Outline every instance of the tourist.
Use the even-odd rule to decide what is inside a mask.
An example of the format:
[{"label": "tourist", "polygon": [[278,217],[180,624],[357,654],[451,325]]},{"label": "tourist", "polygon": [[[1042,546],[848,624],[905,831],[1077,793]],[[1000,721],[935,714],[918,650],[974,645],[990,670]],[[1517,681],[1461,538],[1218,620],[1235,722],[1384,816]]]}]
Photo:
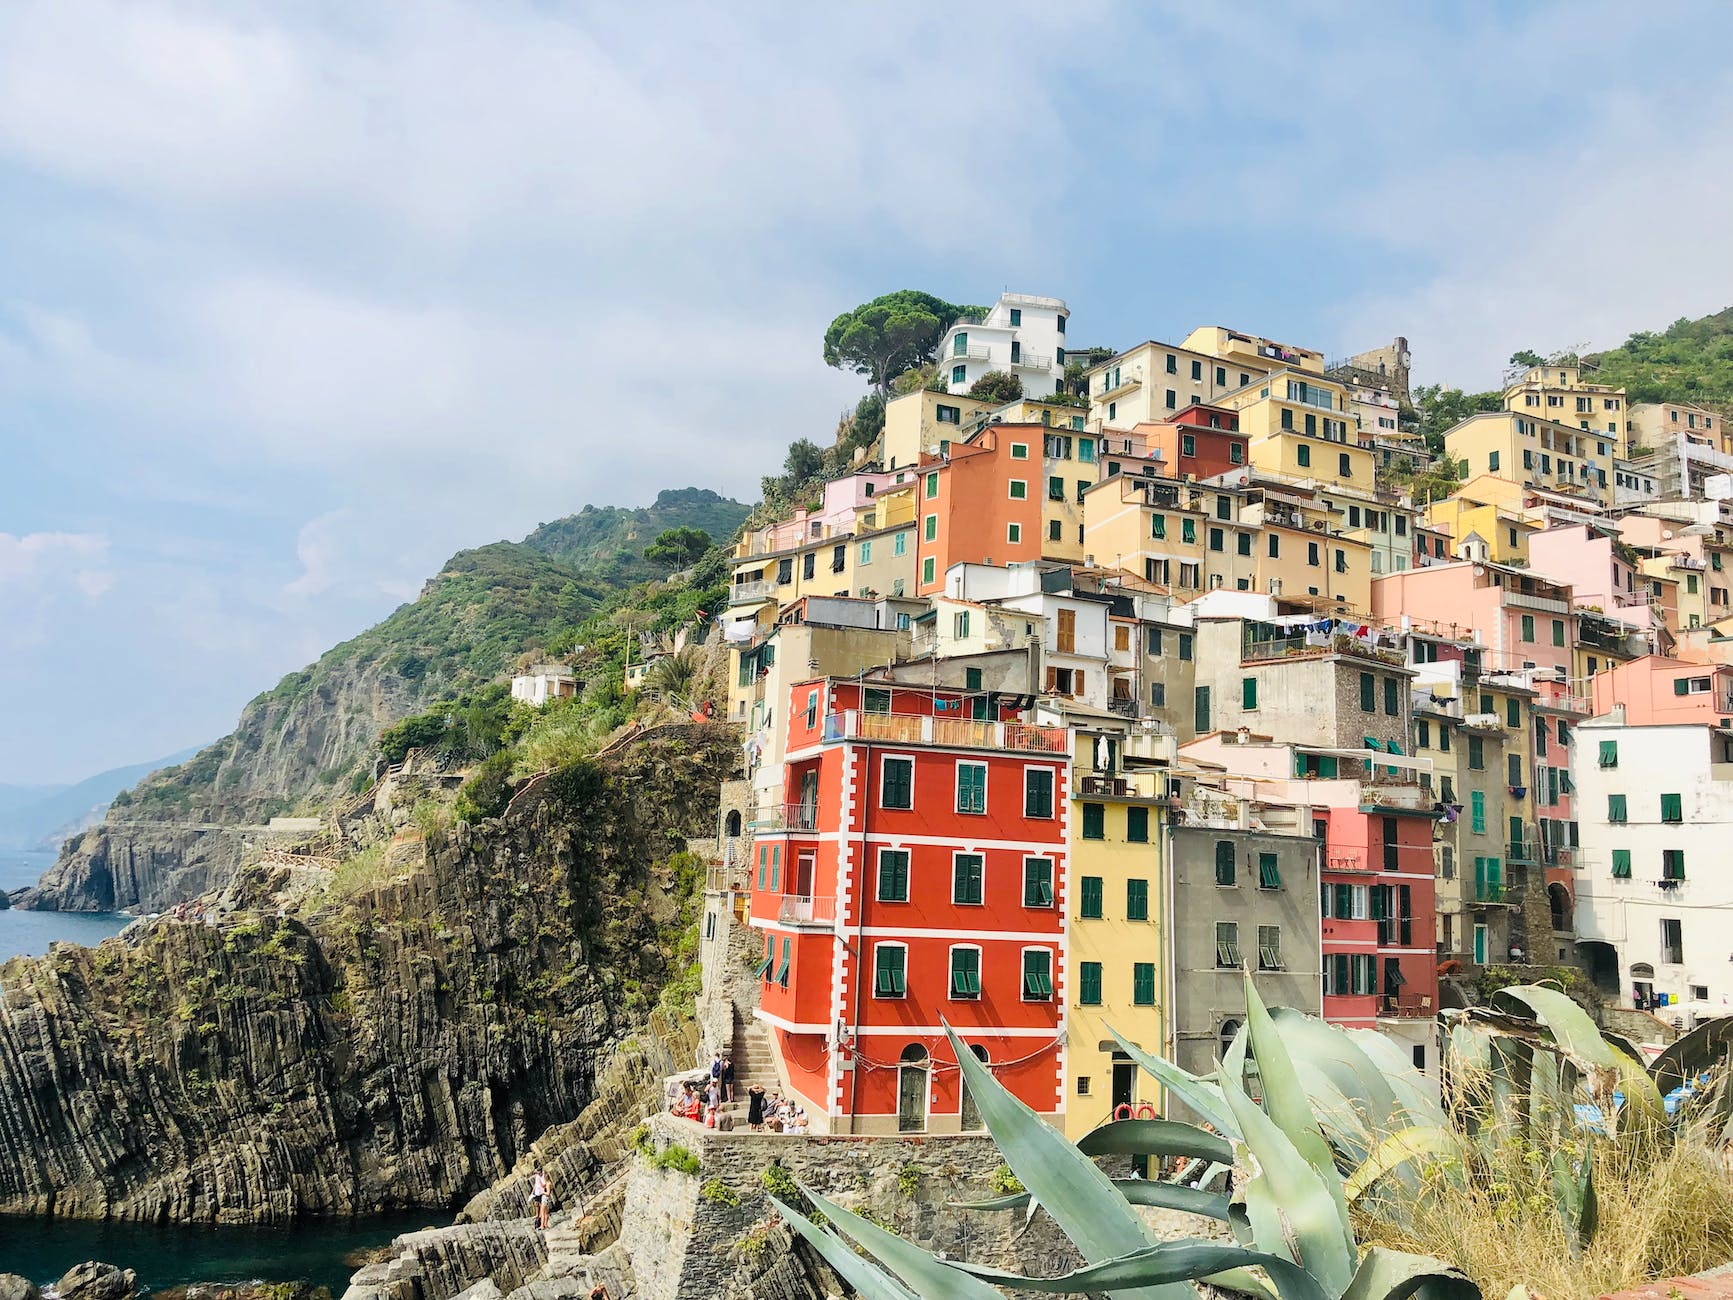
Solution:
[{"label": "tourist", "polygon": [[748,1125],[750,1130],[757,1131],[762,1128],[764,1120],[765,1094],[763,1089],[760,1085],[754,1084],[748,1089]]},{"label": "tourist", "polygon": [[733,1102],[734,1098],[734,1086],[735,1072],[731,1057],[725,1055],[722,1060],[722,1068],[720,1078],[722,1089],[722,1098],[724,1102]]},{"label": "tourist", "polygon": [[538,1166],[532,1174],[531,1185],[531,1197],[538,1226],[544,1233],[548,1229],[551,1198],[549,1183],[544,1171]]},{"label": "tourist", "polygon": [[700,1114],[700,1102],[692,1084],[690,1080],[682,1085],[680,1095],[676,1098],[671,1112],[677,1117],[696,1120]]},{"label": "tourist", "polygon": [[713,1058],[709,1068],[709,1077],[711,1081],[719,1084],[722,1072],[722,1059],[720,1053],[713,1053]]}]

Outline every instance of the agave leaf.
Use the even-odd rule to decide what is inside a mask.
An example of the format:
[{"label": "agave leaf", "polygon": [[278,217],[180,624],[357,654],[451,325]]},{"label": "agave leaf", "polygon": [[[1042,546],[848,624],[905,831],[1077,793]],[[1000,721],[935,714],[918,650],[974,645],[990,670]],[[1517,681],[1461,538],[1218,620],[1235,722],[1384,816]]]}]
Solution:
[{"label": "agave leaf", "polygon": [[[1375,1134],[1386,1133],[1401,1125],[1392,1118],[1398,1104],[1386,1068],[1373,1061],[1359,1041],[1340,1028],[1313,1017],[1285,1008],[1273,1008],[1267,1012],[1297,1065],[1306,1061],[1326,1075],[1363,1116],[1365,1127]],[[1366,1031],[1368,1037],[1390,1041],[1374,1031]]]},{"label": "agave leaf", "polygon": [[1733,1042],[1733,1016],[1722,1016],[1704,1021],[1666,1047],[1650,1065],[1649,1071],[1659,1091],[1666,1093],[1724,1061]]},{"label": "agave leaf", "polygon": [[[1112,1185],[1132,1204],[1179,1210],[1226,1221],[1229,1217],[1229,1199],[1225,1194],[1209,1192],[1177,1183],[1145,1179],[1115,1179]],[[950,1203],[954,1208],[993,1211],[1021,1208],[1031,1203],[1032,1199],[1027,1192],[976,1202]]]},{"label": "agave leaf", "polygon": [[1343,1031],[1352,1042],[1361,1049],[1391,1089],[1410,1124],[1418,1126],[1444,1125],[1447,1121],[1436,1084],[1406,1058],[1390,1037],[1375,1030],[1354,1029]]},{"label": "agave leaf", "polygon": [[1465,1274],[1436,1258],[1375,1247],[1366,1251],[1349,1287],[1340,1300],[1403,1300],[1424,1288],[1428,1300],[1481,1300],[1481,1291]]},{"label": "agave leaf", "polygon": [[1236,1269],[1261,1266],[1269,1273],[1282,1300],[1332,1300],[1332,1296],[1311,1273],[1284,1257],[1235,1245],[1197,1240],[1168,1241],[1118,1258],[1089,1265],[1062,1276],[1051,1278],[1032,1278],[979,1265],[959,1263],[951,1267],[1006,1289],[1061,1294],[1203,1279]]},{"label": "agave leaf", "polygon": [[[1319,1180],[1336,1207],[1342,1232],[1352,1252],[1353,1234],[1342,1184],[1333,1153],[1302,1086],[1286,1045],[1254,985],[1249,969],[1244,975],[1248,1038],[1262,1078],[1265,1112],[1319,1176]],[[1390,1099],[1384,1113],[1394,1109],[1393,1095],[1385,1088],[1384,1095]],[[1340,1047],[1340,1041],[1331,1036],[1330,1045]],[[1308,1031],[1308,1041],[1317,1037]]]},{"label": "agave leaf", "polygon": [[1558,1048],[1572,1058],[1589,1078],[1591,1095],[1608,1111],[1614,1083],[1623,1090],[1626,1105],[1647,1121],[1660,1121],[1665,1112],[1660,1092],[1644,1066],[1607,1042],[1586,1012],[1560,990],[1537,985],[1508,987],[1495,995],[1494,1004],[1513,1002],[1528,1009],[1547,1029]]},{"label": "agave leaf", "polygon": [[[1220,1076],[1223,1092],[1242,1131],[1244,1145],[1256,1163],[1256,1173],[1241,1185],[1240,1194],[1255,1243],[1261,1249],[1303,1264],[1329,1294],[1338,1297],[1346,1288],[1354,1271],[1354,1243],[1338,1208],[1342,1195],[1340,1178],[1332,1166],[1327,1176],[1334,1184],[1333,1192],[1283,1131],[1249,1097],[1225,1063]],[[1282,1279],[1277,1279],[1278,1289],[1287,1290]]]},{"label": "agave leaf", "polygon": [[1442,1125],[1404,1129],[1384,1139],[1346,1181],[1344,1190],[1346,1199],[1351,1203],[1358,1200],[1379,1179],[1408,1162],[1427,1155],[1444,1156],[1461,1156],[1460,1138],[1454,1132]]},{"label": "agave leaf", "polygon": [[1109,1122],[1090,1131],[1077,1142],[1077,1148],[1088,1156],[1112,1154],[1152,1154],[1164,1156],[1189,1156],[1211,1161],[1227,1163],[1232,1161],[1232,1146],[1228,1140],[1187,1123],[1158,1119],[1129,1119]]},{"label": "agave leaf", "polygon": [[955,1297],[959,1300],[1003,1300],[995,1289],[976,1279],[951,1268],[929,1252],[834,1203],[803,1186],[802,1190],[817,1209],[835,1224],[840,1231],[901,1278],[921,1296]]},{"label": "agave leaf", "polygon": [[1177,1097],[1202,1119],[1224,1135],[1231,1138],[1238,1135],[1231,1113],[1222,1098],[1219,1086],[1208,1080],[1189,1073],[1173,1063],[1147,1053],[1108,1025],[1108,1031],[1124,1052],[1160,1083],[1166,1091]]},{"label": "agave leaf", "polygon": [[818,1252],[837,1274],[864,1300],[922,1300],[918,1296],[872,1262],[861,1257],[840,1238],[819,1228],[799,1213],[771,1195],[770,1200],[787,1223]]},{"label": "agave leaf", "polygon": [[[1102,1261],[1147,1248],[1154,1240],[1147,1225],[1092,1160],[1005,1088],[946,1025],[945,1029],[966,1084],[991,1135],[1016,1177],[1055,1221],[1087,1261]],[[1122,1296],[1139,1300],[1196,1300],[1184,1285],[1174,1284],[1126,1290]]]},{"label": "agave leaf", "polygon": [[1252,1297],[1256,1300],[1282,1300],[1264,1278],[1246,1269],[1233,1268],[1207,1275],[1199,1281]]}]

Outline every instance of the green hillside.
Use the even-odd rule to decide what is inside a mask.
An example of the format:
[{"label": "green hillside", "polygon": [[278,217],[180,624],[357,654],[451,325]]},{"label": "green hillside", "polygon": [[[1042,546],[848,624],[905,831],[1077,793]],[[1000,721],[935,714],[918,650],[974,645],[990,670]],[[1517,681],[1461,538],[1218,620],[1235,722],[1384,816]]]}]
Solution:
[{"label": "green hillside", "polygon": [[662,576],[663,570],[641,558],[645,547],[663,530],[688,526],[706,533],[717,543],[729,542],[746,518],[749,508],[706,489],[689,488],[661,491],[652,507],[637,509],[588,506],[578,513],[541,526],[524,539],[523,545],[581,569],[606,573],[615,582],[634,582]]},{"label": "green hillside", "polygon": [[1733,306],[1714,314],[1695,320],[1680,319],[1660,333],[1644,331],[1633,334],[1619,347],[1583,357],[1584,363],[1598,367],[1593,382],[1625,386],[1631,402],[1647,402],[1667,399],[1693,401],[1733,411]]}]

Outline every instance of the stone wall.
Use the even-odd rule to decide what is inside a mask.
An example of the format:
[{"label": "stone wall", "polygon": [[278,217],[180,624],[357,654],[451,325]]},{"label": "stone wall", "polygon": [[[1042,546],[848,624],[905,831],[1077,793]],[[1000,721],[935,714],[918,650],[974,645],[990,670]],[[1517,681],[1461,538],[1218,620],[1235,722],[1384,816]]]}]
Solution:
[{"label": "stone wall", "polygon": [[[772,1211],[764,1185],[764,1170],[777,1162],[799,1183],[853,1209],[869,1212],[914,1243],[986,1264],[1045,1272],[1077,1262],[1075,1251],[1044,1215],[1023,1231],[1024,1216],[957,1210],[950,1203],[993,1196],[989,1180],[1003,1160],[989,1137],[788,1137],[770,1134],[719,1133],[662,1115],[649,1121],[652,1144],[659,1152],[678,1144],[700,1159],[697,1176],[656,1168],[643,1159],[630,1177],[621,1243],[631,1258],[640,1300],[701,1300],[730,1295],[754,1300],[821,1295],[821,1274],[806,1266],[812,1289],[799,1291],[795,1270],[776,1267],[790,1247],[768,1221]],[[779,1279],[772,1293],[763,1279],[772,1274]]]}]

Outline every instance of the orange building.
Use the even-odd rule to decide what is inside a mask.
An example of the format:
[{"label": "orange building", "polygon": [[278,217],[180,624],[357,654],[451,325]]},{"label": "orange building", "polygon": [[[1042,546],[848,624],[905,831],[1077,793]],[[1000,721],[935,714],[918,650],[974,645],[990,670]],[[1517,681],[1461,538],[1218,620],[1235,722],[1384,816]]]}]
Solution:
[{"label": "orange building", "polygon": [[[960,563],[1005,564],[1042,558],[1049,530],[1045,524],[1047,487],[1043,448],[1048,430],[1042,425],[997,424],[986,428],[966,442],[952,443],[942,456],[923,455],[918,463],[916,595],[930,595],[942,589],[947,568]],[[1070,491],[1062,488],[1062,504]]]},{"label": "orange building", "polygon": [[1650,655],[1606,669],[1591,680],[1593,714],[1599,718],[1611,712],[1615,705],[1624,705],[1626,726],[1706,723],[1726,726],[1733,715],[1733,667],[1684,661],[1670,657]]},{"label": "orange building", "polygon": [[953,1025],[1006,1086],[1042,1115],[1063,1113],[1068,972],[1064,960],[1070,747],[1067,729],[1025,725],[991,699],[985,718],[967,692],[820,679],[794,685],[789,697],[784,808],[755,827],[750,918],[763,935],[761,1019],[768,1026],[786,1083],[802,1099],[816,1131],[834,1133],[955,1132],[981,1128],[940,1022]]}]

